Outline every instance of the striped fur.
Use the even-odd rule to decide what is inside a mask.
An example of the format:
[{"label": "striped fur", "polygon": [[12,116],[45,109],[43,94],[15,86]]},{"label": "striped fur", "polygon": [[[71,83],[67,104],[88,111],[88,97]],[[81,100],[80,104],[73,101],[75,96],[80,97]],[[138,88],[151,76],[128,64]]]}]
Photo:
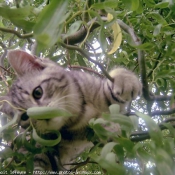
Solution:
[{"label": "striped fur", "polygon": [[[40,120],[34,121],[37,132],[45,133],[51,130],[60,130],[66,143],[69,142],[69,139],[74,137],[72,133],[76,133],[76,137],[83,137],[82,134],[77,135],[87,126],[90,119],[96,117],[101,117],[102,112],[108,112],[109,105],[114,104],[119,104],[121,107],[121,111],[123,112],[131,100],[136,98],[141,92],[142,87],[137,77],[131,72],[123,68],[118,68],[111,71],[110,74],[114,79],[114,83],[113,83],[106,79],[102,79],[80,71],[70,71],[64,69],[48,59],[39,59],[21,50],[16,50],[8,52],[8,60],[11,65],[17,74],[17,80],[13,84],[7,96],[2,98],[6,99],[16,107],[26,109],[36,106],[50,106],[63,109],[73,114],[73,117],[65,118],[60,117],[47,120]],[[17,111],[9,107],[8,103],[3,103],[2,111],[10,115],[14,115]],[[42,89],[43,95],[38,99],[34,99],[34,94],[37,88]],[[22,126],[24,127],[28,124],[28,120],[19,119]],[[77,139],[73,144],[77,142],[75,148],[80,150],[81,145]],[[22,110],[18,110],[19,118],[24,115]],[[68,158],[66,158],[61,162],[66,162]],[[65,152],[67,145],[63,148]],[[69,149],[66,153],[70,154]],[[61,156],[65,158],[65,154]]]}]

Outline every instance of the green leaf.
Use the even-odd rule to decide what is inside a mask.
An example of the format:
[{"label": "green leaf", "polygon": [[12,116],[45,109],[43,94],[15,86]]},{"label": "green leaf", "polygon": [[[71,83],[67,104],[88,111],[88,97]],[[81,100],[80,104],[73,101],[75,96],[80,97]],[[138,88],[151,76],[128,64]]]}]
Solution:
[{"label": "green leaf", "polygon": [[107,153],[105,158],[106,160],[107,161],[112,163],[116,163],[116,154],[112,152],[108,152],[110,153]]},{"label": "green leaf", "polygon": [[161,3],[157,3],[155,6],[155,8],[161,8],[159,9],[167,8],[169,6],[169,2],[159,2]]},{"label": "green leaf", "polygon": [[135,11],[139,8],[139,0],[123,0],[123,2],[125,6],[128,10]]},{"label": "green leaf", "polygon": [[139,5],[136,11],[137,14],[139,14],[143,13],[143,2],[141,1],[139,1]]},{"label": "green leaf", "polygon": [[6,129],[8,129],[8,127],[14,124],[16,124],[16,123],[18,119],[18,115],[16,114],[10,122],[9,122],[5,125],[0,128],[0,138],[2,136],[2,132]]},{"label": "green leaf", "polygon": [[120,137],[116,137],[115,139],[117,143],[118,143],[124,147],[124,149],[128,152],[126,153],[132,154],[133,152],[134,143],[129,139],[128,138]]},{"label": "green leaf", "polygon": [[43,120],[52,118],[57,117],[68,117],[73,116],[70,113],[64,110],[51,107],[34,107],[27,109],[27,115],[32,118],[37,119],[43,119]]},{"label": "green leaf", "polygon": [[171,123],[163,123],[160,125],[163,125],[167,128],[169,129],[170,133],[173,137],[174,139],[175,137],[175,129],[172,125]]},{"label": "green leaf", "polygon": [[118,4],[118,1],[114,0],[110,0],[106,1],[98,3],[94,3],[91,7],[92,8],[99,9],[112,8],[116,8]]},{"label": "green leaf", "polygon": [[155,5],[155,1],[153,0],[143,0],[145,4],[149,7],[154,7]]},{"label": "green leaf", "polygon": [[175,75],[175,70],[162,70],[158,72],[157,70],[157,72],[156,79],[161,78],[173,78],[171,77]]},{"label": "green leaf", "polygon": [[162,16],[157,12],[150,12],[147,16],[148,18],[152,18],[155,19],[158,24],[167,25],[167,23],[165,19],[162,17],[164,16]]},{"label": "green leaf", "polygon": [[155,150],[156,154],[156,158],[155,156],[156,161],[156,165],[158,168],[159,173],[163,175],[166,174],[170,175],[174,175],[174,174],[173,170],[172,172],[174,164],[172,157],[166,152],[166,150],[158,148]]},{"label": "green leaf", "polygon": [[137,131],[139,124],[139,122],[138,117],[133,115],[134,116],[129,116],[130,119],[133,125],[135,131],[136,129]]},{"label": "green leaf", "polygon": [[118,114],[113,115],[115,114],[111,114],[111,119],[110,120],[115,123],[117,123],[122,126],[122,130],[125,130],[130,132],[131,129],[133,129],[133,126],[130,118],[124,115]]},{"label": "green leaf", "polygon": [[104,118],[100,118],[94,119],[94,118],[89,121],[90,125],[100,124],[105,125],[108,123],[109,123],[109,121],[102,119]]},{"label": "green leaf", "polygon": [[113,115],[118,114],[120,113],[120,106],[117,104],[112,104],[114,105],[110,105],[109,108],[110,114],[115,114]]},{"label": "green leaf", "polygon": [[75,33],[76,31],[77,33],[77,31],[80,27],[82,23],[83,22],[79,20],[75,22],[69,27],[67,34],[65,34],[64,38],[65,38]]},{"label": "green leaf", "polygon": [[132,4],[131,9],[133,11],[137,11],[137,10],[139,7],[139,0],[132,0]]},{"label": "green leaf", "polygon": [[11,8],[0,7],[0,16],[4,17],[5,18],[10,20],[15,18],[18,19],[24,19],[29,16],[29,15],[33,9],[34,8],[30,6],[26,6],[22,8],[18,8],[12,9],[13,8],[9,9]]},{"label": "green leaf", "polygon": [[83,58],[83,57],[78,54],[77,55],[77,59],[80,66],[82,66],[87,67],[87,66]]},{"label": "green leaf", "polygon": [[163,139],[161,131],[159,127],[155,122],[155,121],[151,119],[151,117],[145,114],[144,114],[137,112],[136,111],[136,115],[143,119],[146,124],[146,125],[148,129],[149,134],[152,140],[154,140],[157,146],[162,146],[162,139]]},{"label": "green leaf", "polygon": [[102,27],[101,25],[99,32],[99,37],[98,37],[101,47],[104,53],[105,52],[107,51],[107,43],[105,35],[105,29],[102,23]]},{"label": "green leaf", "polygon": [[109,132],[108,131],[103,128],[105,127],[103,127],[99,124],[95,124],[93,128],[94,131],[99,138],[103,140],[107,140],[109,135]]},{"label": "green leaf", "polygon": [[60,132],[56,131],[58,132],[54,132],[57,134],[57,139],[52,140],[48,140],[44,139],[39,136],[38,135],[35,128],[33,128],[33,132],[32,135],[34,140],[40,144],[44,146],[51,146],[49,147],[57,145],[61,140],[61,136]]},{"label": "green leaf", "polygon": [[[150,149],[150,145],[152,144],[149,143],[139,142],[135,144],[133,150],[133,151],[135,154],[139,154],[142,159],[142,160],[147,161],[149,161],[151,157],[150,155],[150,151],[146,151]],[[145,147],[148,149],[143,149]]]},{"label": "green leaf", "polygon": [[113,149],[116,154],[118,158],[119,162],[123,163],[124,161],[125,156],[124,147],[122,145],[116,144],[113,148]]},{"label": "green leaf", "polygon": [[30,175],[30,174],[33,175],[32,170],[33,172],[34,166],[34,162],[33,164],[34,160],[34,156],[32,155],[28,156],[25,157],[27,157],[26,164],[26,170],[28,173]]},{"label": "green leaf", "polygon": [[34,14],[33,13],[34,8],[30,6],[26,6],[22,8],[17,8],[9,9],[11,8],[0,7],[0,15],[7,19],[9,19],[12,23],[18,27],[23,29],[28,32],[31,32],[33,28],[33,27],[35,24],[34,22],[28,21],[27,20],[30,14]]},{"label": "green leaf", "polygon": [[1,159],[6,159],[12,156],[14,152],[13,151],[10,147],[5,147],[5,148],[0,150],[0,155]]},{"label": "green leaf", "polygon": [[65,20],[68,18],[69,14],[69,13],[66,14],[68,3],[69,5],[69,0],[66,1],[62,0],[57,1],[53,0],[47,5],[41,13],[38,20],[36,25],[34,27],[34,35],[38,43],[38,51],[52,46],[56,43],[61,36]]},{"label": "green leaf", "polygon": [[153,34],[155,36],[159,35],[162,27],[162,24],[158,24],[154,29]]},{"label": "green leaf", "polygon": [[112,151],[113,147],[118,143],[113,142],[109,142],[111,143],[107,143],[102,149],[100,157],[101,155],[101,158],[105,158],[108,153]]},{"label": "green leaf", "polygon": [[153,44],[151,43],[146,43],[142,44],[138,46],[133,46],[139,49],[146,50],[154,49],[153,48]]},{"label": "green leaf", "polygon": [[33,28],[35,24],[34,22],[28,21],[23,19],[19,19],[13,18],[11,20],[13,24],[20,28],[21,28],[27,32],[32,32]]},{"label": "green leaf", "polygon": [[[107,159],[102,159],[101,157],[94,155],[89,156],[96,162],[104,169],[110,174],[108,175],[121,175],[125,174],[125,170],[123,166],[119,164],[118,165],[115,161],[115,163],[108,160],[111,156],[111,154],[110,153],[108,157],[107,155]],[[114,157],[114,155],[113,153],[112,157]]]},{"label": "green leaf", "polygon": [[[26,140],[28,139],[26,138],[30,136],[28,134],[27,136],[28,130],[25,130],[25,131],[17,136],[15,140],[15,146],[16,144],[18,148],[23,147],[29,151],[30,152],[34,154],[38,154],[41,153],[41,149],[37,147],[36,147],[35,143],[36,143],[32,138],[30,141]],[[34,141],[34,143],[31,142]]]}]

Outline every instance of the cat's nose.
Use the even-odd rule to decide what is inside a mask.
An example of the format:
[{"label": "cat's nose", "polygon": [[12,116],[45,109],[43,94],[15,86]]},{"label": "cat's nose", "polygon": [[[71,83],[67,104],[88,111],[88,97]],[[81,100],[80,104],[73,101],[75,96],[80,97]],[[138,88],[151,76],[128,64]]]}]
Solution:
[{"label": "cat's nose", "polygon": [[20,126],[25,129],[28,127],[29,127],[30,124],[29,117],[26,112],[22,114],[21,117],[20,122]]},{"label": "cat's nose", "polygon": [[26,112],[21,115],[21,120],[24,121],[28,120],[29,118],[29,117]]}]

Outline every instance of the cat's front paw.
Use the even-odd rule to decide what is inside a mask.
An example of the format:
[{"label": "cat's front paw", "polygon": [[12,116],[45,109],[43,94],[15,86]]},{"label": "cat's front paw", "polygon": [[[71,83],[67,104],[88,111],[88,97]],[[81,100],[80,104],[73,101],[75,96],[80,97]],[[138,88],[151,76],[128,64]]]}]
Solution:
[{"label": "cat's front paw", "polygon": [[137,98],[137,96],[140,96],[142,91],[142,85],[139,80],[137,76],[132,72],[124,68],[118,68],[113,70],[109,73],[110,75],[114,80],[114,82],[112,84],[112,92],[114,96],[118,99],[119,99],[124,102],[122,103],[129,102],[132,100]]}]

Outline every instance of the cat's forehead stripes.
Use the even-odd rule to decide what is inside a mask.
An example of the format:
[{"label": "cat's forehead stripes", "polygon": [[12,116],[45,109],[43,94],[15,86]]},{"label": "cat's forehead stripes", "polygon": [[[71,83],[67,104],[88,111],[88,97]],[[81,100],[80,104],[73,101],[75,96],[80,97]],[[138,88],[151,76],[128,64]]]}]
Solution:
[{"label": "cat's forehead stripes", "polygon": [[55,77],[43,80],[40,84],[40,87],[43,88],[44,93],[44,97],[47,98],[52,97],[54,94],[55,92],[55,94],[64,92],[68,84],[68,82],[65,78],[64,76],[63,76],[59,78],[55,78]]}]

